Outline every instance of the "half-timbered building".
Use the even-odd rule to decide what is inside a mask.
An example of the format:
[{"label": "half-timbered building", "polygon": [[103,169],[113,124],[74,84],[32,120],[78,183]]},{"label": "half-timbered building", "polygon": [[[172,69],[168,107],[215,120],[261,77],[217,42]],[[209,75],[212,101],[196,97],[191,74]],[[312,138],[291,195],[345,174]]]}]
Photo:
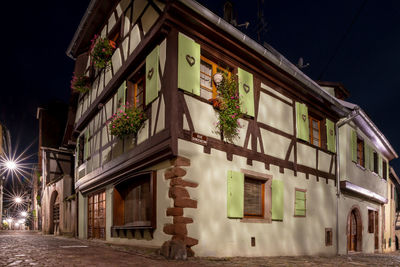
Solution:
[{"label": "half-timbered building", "polygon": [[[203,256],[241,256],[327,254],[346,253],[346,225],[338,229],[338,189],[343,182],[337,179],[336,152],[336,123],[353,112],[353,108],[342,101],[349,93],[343,88],[317,84],[270,46],[261,46],[236,28],[193,0],[162,1],[154,0],[129,0],[115,1],[92,0],[67,51],[68,55],[76,60],[75,75],[88,75],[92,80],[90,92],[80,94],[76,108],[72,142],[76,141],[75,162],[75,188],[78,192],[79,212],[79,238],[103,238],[111,242],[153,246],[160,246],[167,240],[182,240],[190,253]],[[217,91],[214,75],[221,71],[237,78],[241,112],[245,114],[239,121],[239,138],[229,141],[217,131],[218,111],[209,100],[216,97]],[[137,135],[120,138],[111,136],[107,122],[113,114],[123,108],[125,101],[146,112],[146,120]],[[114,41],[116,45],[109,68],[98,71],[91,67],[90,41],[96,34]],[[348,130],[341,141],[345,166],[351,165],[350,125],[342,128]],[[376,149],[388,161],[394,156],[379,145]],[[364,138],[365,134],[354,125],[354,129]],[[338,236],[344,251],[338,249]],[[351,190],[346,182],[342,188]]]}]

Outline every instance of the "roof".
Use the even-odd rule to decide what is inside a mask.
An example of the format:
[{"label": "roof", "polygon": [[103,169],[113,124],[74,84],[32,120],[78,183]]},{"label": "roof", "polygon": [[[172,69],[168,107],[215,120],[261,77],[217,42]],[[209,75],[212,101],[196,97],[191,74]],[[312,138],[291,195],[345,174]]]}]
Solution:
[{"label": "roof", "polygon": [[[240,43],[254,51],[269,62],[285,73],[305,86],[310,91],[330,103],[333,110],[340,116],[344,117],[348,115],[354,110],[360,109],[357,105],[341,100],[331,95],[316,82],[306,75],[299,69],[271,46],[267,44],[261,45],[246,35],[235,27],[218,16],[194,0],[177,0],[181,3],[235,39]],[[107,14],[104,10],[112,5],[114,1],[96,0],[92,0],[89,5],[75,34],[67,50],[67,55],[72,57],[77,56],[78,47],[82,40],[90,38],[84,36],[90,24],[94,21],[98,20],[95,15],[97,10],[102,10],[101,15]],[[385,137],[366,114],[363,110],[360,110],[360,116],[357,116],[354,120],[358,126],[363,129],[364,133],[370,138],[388,159],[398,158],[398,156]],[[348,93],[348,92],[342,85],[341,87]]]},{"label": "roof", "polygon": [[366,112],[357,105],[343,100],[337,99],[342,105],[349,109],[353,111],[357,111],[358,115],[353,120],[357,127],[359,127],[367,136],[374,144],[379,151],[389,160],[391,160],[398,157],[398,155],[384,135],[368,116]]}]

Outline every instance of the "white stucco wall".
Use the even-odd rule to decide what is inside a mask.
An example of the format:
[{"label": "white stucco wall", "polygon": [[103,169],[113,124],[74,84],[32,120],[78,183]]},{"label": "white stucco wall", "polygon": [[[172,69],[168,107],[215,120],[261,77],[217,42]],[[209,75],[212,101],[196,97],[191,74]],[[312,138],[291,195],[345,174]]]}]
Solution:
[{"label": "white stucco wall", "polygon": [[[191,164],[184,179],[199,183],[198,188],[190,188],[189,192],[192,198],[198,201],[197,209],[184,209],[184,216],[193,218],[194,224],[188,224],[188,236],[198,239],[200,243],[192,248],[198,256],[276,256],[281,255],[328,254],[332,255],[336,252],[335,229],[336,200],[334,183],[316,182],[316,178],[312,176],[307,180],[304,174],[299,173],[296,178],[292,171],[285,170],[284,174],[280,173],[278,167],[271,165],[270,170],[266,170],[263,163],[253,161],[253,166],[246,165],[246,158],[233,155],[233,161],[226,161],[226,153],[212,149],[210,154],[204,154],[202,146],[185,141],[178,140],[179,155],[191,159]],[[240,219],[229,219],[226,214],[227,200],[226,196],[227,188],[227,170],[240,171],[241,168],[272,175],[274,179],[278,179],[284,181],[284,218],[282,222],[276,221],[269,223],[248,223],[240,222]],[[294,217],[294,204],[295,188],[307,189],[307,214],[306,218]],[[333,228],[333,246],[325,246],[325,228]],[[256,247],[251,247],[251,237],[256,237]]]},{"label": "white stucco wall", "polygon": [[[383,179],[378,175],[367,168],[362,168],[352,161],[351,140],[351,129],[355,129],[347,124],[339,129],[340,135],[340,177],[341,181],[346,180],[352,183],[367,189],[380,195],[386,198],[387,196],[387,181]],[[369,145],[376,151],[378,151],[371,141],[367,138],[365,134],[358,129],[357,130],[357,135],[361,137]],[[382,159],[386,160],[385,158]]]},{"label": "white stucco wall", "polygon": [[378,211],[379,219],[379,248],[381,248],[382,210],[381,205],[356,197],[342,194],[340,200],[339,208],[340,212],[339,213],[339,254],[347,254],[347,224],[348,216],[354,206],[358,207],[361,214],[362,226],[362,253],[374,253],[374,233],[368,233],[368,209],[372,209]]}]

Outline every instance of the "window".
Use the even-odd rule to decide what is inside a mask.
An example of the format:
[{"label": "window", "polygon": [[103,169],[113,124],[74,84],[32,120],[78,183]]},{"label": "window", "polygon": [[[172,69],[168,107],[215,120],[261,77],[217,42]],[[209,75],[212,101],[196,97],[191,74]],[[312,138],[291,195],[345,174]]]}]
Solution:
[{"label": "window", "polygon": [[245,176],[244,185],[244,217],[255,217],[264,218],[264,209],[265,205],[264,201],[265,197],[264,198],[265,190],[265,181],[261,180],[253,179],[249,177]]},{"label": "window", "polygon": [[374,211],[372,210],[368,210],[368,231],[369,233],[373,233],[374,231]]},{"label": "window", "polygon": [[321,135],[320,120],[318,120],[310,116],[309,115],[310,131],[310,139],[311,144],[321,147]]},{"label": "window", "polygon": [[364,166],[364,144],[363,140],[362,140],[358,138],[357,139],[357,162],[360,166]]},{"label": "window", "polygon": [[79,155],[78,160],[78,165],[79,167],[82,163],[83,165],[84,159],[84,155],[85,139],[85,135],[81,135],[79,138],[79,144],[78,151]]},{"label": "window", "polygon": [[386,180],[387,180],[387,162],[383,160],[382,161],[382,168],[383,168],[382,172],[383,176],[382,178]]},{"label": "window", "polygon": [[219,72],[224,72],[228,74],[229,78],[231,74],[227,69],[220,66],[208,59],[202,56],[201,55],[200,76],[200,96],[206,99],[211,99],[216,97],[217,95],[217,89],[215,84],[213,81],[213,75],[214,75]]},{"label": "window", "polygon": [[374,168],[373,169],[375,170],[373,170],[377,175],[378,173],[378,167],[379,169],[378,164],[378,156],[377,152],[374,151],[373,153],[374,157],[373,155],[374,159],[373,157],[374,162],[373,160],[374,164]]},{"label": "window", "polygon": [[153,201],[155,186],[155,173],[149,173],[137,176],[122,182],[114,188],[114,206],[113,223],[115,229],[119,226],[135,228],[136,227],[155,228],[155,202]]},{"label": "window", "polygon": [[93,194],[88,197],[88,238],[105,239],[105,229],[106,221],[105,211],[106,207],[105,202],[105,191]]},{"label": "window", "polygon": [[306,190],[302,189],[295,188],[295,205],[294,216],[299,217],[305,217],[306,215]]},{"label": "window", "polygon": [[145,83],[144,70],[142,70],[130,81],[128,81],[128,82],[127,103],[128,101],[130,107],[135,107],[143,110],[144,109],[145,97]]},{"label": "window", "polygon": [[119,20],[111,30],[109,30],[108,39],[115,42],[115,46],[118,47],[120,43],[122,38],[121,37],[121,30],[122,20]]},{"label": "window", "polygon": [[332,228],[325,228],[325,245],[328,246],[332,246]]}]

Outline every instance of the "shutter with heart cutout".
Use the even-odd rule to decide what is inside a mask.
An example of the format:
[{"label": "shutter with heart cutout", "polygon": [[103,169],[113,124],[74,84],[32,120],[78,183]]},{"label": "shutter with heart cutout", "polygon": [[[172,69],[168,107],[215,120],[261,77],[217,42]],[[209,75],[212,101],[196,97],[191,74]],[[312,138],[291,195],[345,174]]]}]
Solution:
[{"label": "shutter with heart cutout", "polygon": [[254,117],[255,113],[254,108],[254,103],[253,76],[251,73],[247,72],[240,68],[238,68],[239,98],[240,98],[241,106],[241,110],[243,113],[248,115]]},{"label": "shutter with heart cutout", "polygon": [[200,95],[200,45],[190,38],[179,32],[178,41],[178,88],[194,94],[196,95]]},{"label": "shutter with heart cutout", "polygon": [[154,50],[146,57],[146,82],[145,87],[146,85],[145,98],[145,104],[147,105],[157,98],[158,97],[158,93],[160,89],[159,66],[159,57],[160,53],[159,46],[156,46]]},{"label": "shutter with heart cutout", "polygon": [[308,109],[306,105],[298,102],[296,102],[296,111],[297,117],[296,115],[296,120],[297,138],[301,139],[305,141],[309,142],[309,126]]}]

